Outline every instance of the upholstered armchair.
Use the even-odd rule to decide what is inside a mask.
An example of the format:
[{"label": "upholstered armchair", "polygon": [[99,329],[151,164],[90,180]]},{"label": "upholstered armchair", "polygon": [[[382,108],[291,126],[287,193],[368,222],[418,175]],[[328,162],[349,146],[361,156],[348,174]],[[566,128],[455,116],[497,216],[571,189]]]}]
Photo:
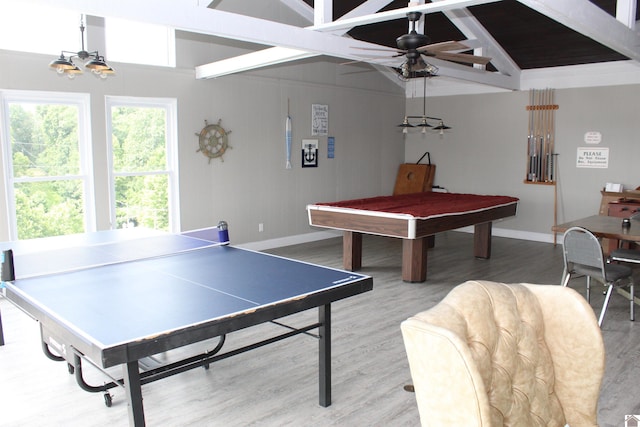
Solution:
[{"label": "upholstered armchair", "polygon": [[483,281],[470,281],[456,287],[437,305],[404,321],[401,326],[422,426],[565,426],[580,427],[597,425],[597,405],[604,368],[604,348],[602,336],[593,311],[582,296],[572,289],[555,285],[505,284]]}]

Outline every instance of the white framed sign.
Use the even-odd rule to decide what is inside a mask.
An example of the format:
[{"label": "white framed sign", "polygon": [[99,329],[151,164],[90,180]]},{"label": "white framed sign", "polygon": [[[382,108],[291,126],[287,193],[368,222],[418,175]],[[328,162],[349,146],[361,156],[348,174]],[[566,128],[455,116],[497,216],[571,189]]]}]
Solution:
[{"label": "white framed sign", "polygon": [[318,140],[314,139],[302,139],[302,152],[301,150],[302,157],[302,167],[318,167]]},{"label": "white framed sign", "polygon": [[590,131],[585,133],[584,138],[584,142],[587,144],[599,144],[602,140],[602,135],[600,132],[594,131]]},{"label": "white framed sign", "polygon": [[312,136],[321,135],[328,135],[328,105],[312,104]]},{"label": "white framed sign", "polygon": [[576,167],[581,168],[608,168],[609,152],[609,148],[579,147],[577,149],[577,160]]}]

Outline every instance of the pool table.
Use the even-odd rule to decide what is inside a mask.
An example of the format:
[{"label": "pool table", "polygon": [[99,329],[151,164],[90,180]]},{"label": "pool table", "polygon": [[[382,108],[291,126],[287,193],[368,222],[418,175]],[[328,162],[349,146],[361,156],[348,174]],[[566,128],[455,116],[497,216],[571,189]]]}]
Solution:
[{"label": "pool table", "polygon": [[309,204],[307,208],[310,225],[343,231],[343,268],[352,271],[360,270],[362,263],[362,234],[369,234],[399,238],[403,239],[402,268],[402,279],[407,282],[425,282],[427,274],[427,250],[436,233],[474,225],[474,256],[481,258],[491,258],[491,230],[493,221],[516,215],[518,198],[505,196],[428,192],[358,199],[327,203]]}]

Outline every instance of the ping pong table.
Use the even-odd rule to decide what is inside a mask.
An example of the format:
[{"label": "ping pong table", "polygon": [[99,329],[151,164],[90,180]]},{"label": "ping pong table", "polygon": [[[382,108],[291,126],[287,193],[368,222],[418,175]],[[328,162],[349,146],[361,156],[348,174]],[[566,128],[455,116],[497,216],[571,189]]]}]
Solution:
[{"label": "ping pong table", "polygon": [[[125,388],[130,425],[141,426],[145,424],[141,385],[198,367],[208,368],[210,363],[300,334],[312,334],[319,340],[319,404],[324,407],[331,405],[331,303],[349,297],[372,290],[373,282],[371,277],[213,242],[215,233],[208,229],[182,234],[152,233],[136,230],[114,230],[46,240],[34,246],[24,242],[1,243],[0,249],[12,248],[14,277],[5,283],[5,297],[39,322],[43,349],[46,355],[55,360],[66,361],[81,387],[87,391],[104,393],[107,406],[111,403],[108,390],[120,386]],[[221,352],[226,334],[266,322],[271,322],[288,315],[315,308],[319,310],[317,322],[295,328],[284,325],[283,333],[246,346]],[[216,349],[148,370],[142,369],[144,358],[220,336]],[[82,374],[82,361],[90,363],[113,378],[111,382],[97,386],[86,383]],[[106,369],[122,366],[122,376],[114,379]]]}]

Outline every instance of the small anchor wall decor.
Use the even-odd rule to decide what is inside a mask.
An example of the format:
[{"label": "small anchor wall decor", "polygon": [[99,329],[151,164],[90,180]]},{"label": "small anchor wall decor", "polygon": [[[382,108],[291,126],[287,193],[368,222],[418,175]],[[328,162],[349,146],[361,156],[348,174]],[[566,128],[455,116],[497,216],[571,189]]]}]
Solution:
[{"label": "small anchor wall decor", "polygon": [[302,140],[302,167],[318,167],[318,140]]}]

